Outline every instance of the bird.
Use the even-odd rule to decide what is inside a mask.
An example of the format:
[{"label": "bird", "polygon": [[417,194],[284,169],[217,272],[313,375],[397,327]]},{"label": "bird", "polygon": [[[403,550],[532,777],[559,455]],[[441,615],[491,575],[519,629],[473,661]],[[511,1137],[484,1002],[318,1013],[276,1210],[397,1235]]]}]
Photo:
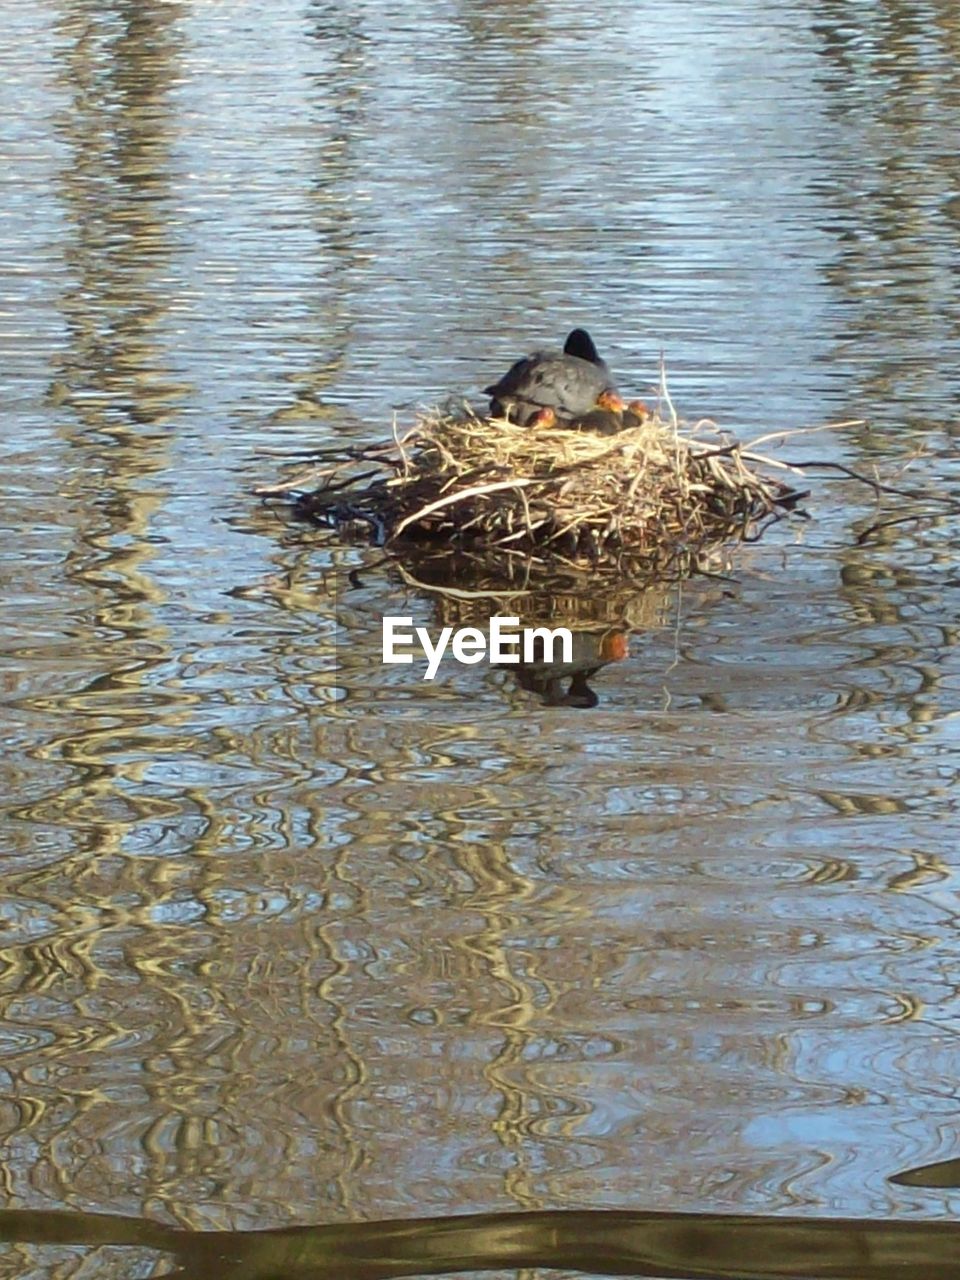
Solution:
[{"label": "bird", "polygon": [[566,424],[572,429],[580,431],[590,431],[602,435],[612,435],[624,430],[642,426],[651,416],[647,405],[641,400],[632,400],[625,405],[620,396],[614,393],[606,392],[599,397],[596,407],[586,414],[579,415]]},{"label": "bird", "polygon": [[538,415],[545,409],[553,410],[557,422],[565,423],[594,410],[606,392],[616,395],[616,387],[606,363],[599,357],[595,344],[586,330],[578,328],[569,333],[562,351],[548,350],[537,351],[517,361],[498,382],[484,389],[484,394],[491,396],[490,411],[493,416],[507,418],[523,427],[537,419],[536,425],[544,425]]},{"label": "bird", "polygon": [[627,405],[624,411],[624,427],[630,427],[640,426],[653,416],[647,404],[642,399],[632,399]]},{"label": "bird", "polygon": [[620,396],[613,392],[603,392],[598,399],[597,406],[589,412],[565,421],[560,420],[555,410],[549,407],[540,408],[526,422],[527,427],[533,429],[548,429],[559,428],[580,431],[588,431],[601,435],[611,435],[644,425],[652,416],[644,401],[635,399],[625,404]]}]

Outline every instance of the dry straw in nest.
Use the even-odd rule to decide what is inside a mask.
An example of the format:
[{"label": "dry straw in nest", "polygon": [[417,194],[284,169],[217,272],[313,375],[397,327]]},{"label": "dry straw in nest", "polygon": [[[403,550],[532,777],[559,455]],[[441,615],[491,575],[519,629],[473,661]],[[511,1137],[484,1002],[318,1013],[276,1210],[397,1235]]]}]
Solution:
[{"label": "dry straw in nest", "polygon": [[718,543],[747,536],[766,518],[776,519],[797,502],[797,491],[756,471],[754,458],[728,437],[699,438],[680,430],[675,416],[666,421],[659,412],[610,436],[562,427],[519,427],[503,419],[482,418],[465,408],[455,412],[425,411],[410,430],[386,443],[339,450],[285,484],[259,490],[265,497],[298,494],[297,514],[338,529],[363,523],[380,545],[439,543],[480,555],[491,565],[519,555],[545,562],[658,571]]}]

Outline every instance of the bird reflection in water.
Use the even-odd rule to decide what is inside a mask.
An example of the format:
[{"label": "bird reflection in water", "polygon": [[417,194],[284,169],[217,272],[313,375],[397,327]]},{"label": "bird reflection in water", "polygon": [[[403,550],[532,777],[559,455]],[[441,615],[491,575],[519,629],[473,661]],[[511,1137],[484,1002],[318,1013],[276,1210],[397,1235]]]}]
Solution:
[{"label": "bird reflection in water", "polygon": [[545,706],[565,706],[582,709],[589,709],[598,706],[600,698],[589,682],[603,667],[629,656],[629,639],[627,631],[607,629],[600,632],[572,632],[572,662],[547,661],[543,642],[538,637],[534,641],[534,661],[509,665],[522,689],[540,696]]}]

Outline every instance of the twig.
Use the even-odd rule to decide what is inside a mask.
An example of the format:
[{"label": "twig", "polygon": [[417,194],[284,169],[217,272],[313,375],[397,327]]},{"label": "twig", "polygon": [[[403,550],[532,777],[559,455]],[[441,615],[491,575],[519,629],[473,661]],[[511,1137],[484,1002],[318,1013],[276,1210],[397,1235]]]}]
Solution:
[{"label": "twig", "polygon": [[856,545],[863,545],[875,534],[887,528],[910,522],[934,517],[943,512],[922,511],[910,514],[875,522],[862,531],[856,538]]},{"label": "twig", "polygon": [[960,510],[960,500],[935,494],[928,491],[907,489],[884,484],[845,465],[831,461],[814,459],[801,462],[791,462],[784,464],[801,472],[812,468],[836,470],[849,477],[872,488],[876,494],[882,493],[914,500],[932,502],[950,510]]},{"label": "twig", "polygon": [[797,475],[804,475],[803,470],[797,466],[756,452],[752,449],[744,449],[741,456],[751,462],[755,462]]},{"label": "twig", "polygon": [[518,478],[488,485],[478,486],[458,492],[429,504],[404,518],[396,528],[391,536],[396,537],[412,524],[416,523],[436,511],[467,499],[506,489],[526,487],[535,482],[529,479]]},{"label": "twig", "polygon": [[676,434],[679,424],[679,419],[668,390],[664,352],[661,349],[659,361],[659,373],[660,377],[659,394],[659,399],[667,405],[670,414],[671,424]]},{"label": "twig", "polygon": [[752,450],[758,445],[774,439],[786,439],[796,435],[802,435],[816,433],[827,430],[836,430],[865,425],[865,419],[839,421],[807,426],[788,428],[768,433],[746,442],[743,446],[744,450]]},{"label": "twig", "polygon": [[[400,438],[398,432],[397,414],[394,412],[392,420],[392,432],[395,445],[399,452],[402,462],[404,479],[408,478],[409,466],[407,456],[403,446],[404,442]],[[405,439],[409,437],[409,432],[406,438]]]}]

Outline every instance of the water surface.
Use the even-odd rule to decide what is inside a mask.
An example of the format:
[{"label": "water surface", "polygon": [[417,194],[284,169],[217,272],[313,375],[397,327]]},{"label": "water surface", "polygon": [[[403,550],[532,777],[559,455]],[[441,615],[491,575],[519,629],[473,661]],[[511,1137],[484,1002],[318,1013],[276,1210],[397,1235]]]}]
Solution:
[{"label": "water surface", "polygon": [[[379,663],[380,616],[394,611],[436,623],[436,603],[370,559],[260,508],[249,491],[280,465],[261,451],[380,437],[419,404],[478,391],[520,353],[585,323],[631,393],[646,392],[663,349],[679,409],[744,433],[862,417],[865,426],[789,440],[781,457],[909,467],[908,484],[956,493],[959,22],[947,3],[686,6],[429,0],[408,15],[382,4],[64,0],[3,7],[4,223],[0,245],[5,700],[0,1095],[6,1206],[140,1215],[188,1227],[238,1229],[512,1210],[607,1209],[951,1219],[958,1193],[889,1184],[889,1173],[956,1155],[958,722],[956,518],[897,525],[861,546],[855,536],[875,515],[870,492],[849,481],[817,477],[804,536],[787,527],[735,555],[733,571],[630,602],[631,655],[595,674],[596,708],[551,706],[504,670],[444,668],[436,683]],[[6,1275],[126,1275],[119,1255],[68,1245],[9,1248]]]}]

